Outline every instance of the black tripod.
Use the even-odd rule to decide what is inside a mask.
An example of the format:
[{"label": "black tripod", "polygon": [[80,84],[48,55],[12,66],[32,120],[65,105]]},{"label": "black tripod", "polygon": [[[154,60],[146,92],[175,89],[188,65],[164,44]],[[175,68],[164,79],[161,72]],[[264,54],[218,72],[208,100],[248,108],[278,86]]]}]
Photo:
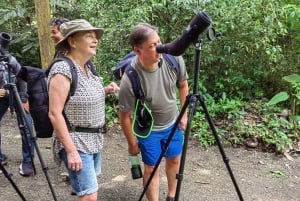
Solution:
[{"label": "black tripod", "polygon": [[139,199],[141,201],[150,184],[151,181],[162,159],[166,152],[168,147],[183,116],[186,111],[188,106],[191,106],[188,115],[188,120],[186,130],[184,137],[184,141],[181,159],[179,173],[175,176],[178,181],[176,190],[175,201],[178,201],[180,192],[181,184],[183,177],[184,168],[186,156],[187,146],[191,128],[191,122],[197,106],[197,102],[199,101],[216,141],[223,159],[238,195],[240,201],[244,200],[238,186],[231,169],[229,163],[229,159],[226,155],[223,149],[221,144],[213,122],[209,114],[206,106],[204,97],[198,93],[198,84],[200,67],[199,66],[200,60],[201,44],[201,40],[195,43],[195,64],[193,94],[188,95],[184,104],[167,140],[166,144],[149,178]]},{"label": "black tripod", "polygon": [[[6,62],[5,66],[6,65],[8,69],[8,76],[9,80],[7,84],[5,84],[4,88],[9,90],[10,100],[10,104],[14,101],[13,106],[9,105],[12,109],[14,105],[16,108],[18,119],[20,121],[19,125],[21,129],[25,130],[28,132],[24,132],[26,136],[23,135],[22,138],[24,139],[26,147],[27,147],[30,154],[31,161],[34,169],[34,174],[36,174],[36,172],[34,164],[33,157],[31,153],[30,144],[28,141],[28,135],[34,145],[35,149],[42,167],[42,169],[45,175],[52,194],[55,201],[57,201],[56,196],[49,178],[48,173],[48,169],[45,165],[41,155],[40,151],[36,142],[36,138],[33,136],[32,131],[30,128],[30,124],[27,118],[26,119],[26,114],[24,109],[19,95],[15,83],[12,82],[11,75],[11,67],[9,63],[9,58],[6,56],[1,56],[0,60]],[[20,191],[17,189],[15,184],[11,182],[16,190],[23,200],[25,200],[23,195],[21,195]],[[8,173],[7,177],[9,181],[12,181],[9,175]],[[29,129],[24,129],[27,128]]]}]

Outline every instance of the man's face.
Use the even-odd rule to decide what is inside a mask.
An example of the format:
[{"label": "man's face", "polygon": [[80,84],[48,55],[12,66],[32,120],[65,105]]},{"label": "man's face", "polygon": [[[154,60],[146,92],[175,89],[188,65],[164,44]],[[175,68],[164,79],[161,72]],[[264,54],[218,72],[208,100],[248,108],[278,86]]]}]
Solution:
[{"label": "man's face", "polygon": [[58,26],[59,25],[53,25],[51,26],[50,27],[51,31],[50,36],[52,39],[54,43],[55,44],[60,41],[63,37],[61,32],[59,31]]},{"label": "man's face", "polygon": [[153,34],[151,34],[147,41],[146,41],[141,45],[137,48],[139,53],[139,58],[145,63],[149,64],[158,62],[160,59],[160,55],[156,50],[157,45],[160,45],[161,43],[160,38],[157,33],[158,32],[153,32]]}]

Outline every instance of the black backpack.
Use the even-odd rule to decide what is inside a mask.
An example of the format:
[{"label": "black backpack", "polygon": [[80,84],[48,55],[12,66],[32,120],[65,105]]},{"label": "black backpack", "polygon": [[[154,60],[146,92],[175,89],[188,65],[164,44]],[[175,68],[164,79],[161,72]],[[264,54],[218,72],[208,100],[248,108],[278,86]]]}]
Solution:
[{"label": "black backpack", "polygon": [[35,67],[23,66],[17,76],[27,82],[27,92],[29,96],[28,101],[29,101],[30,113],[32,117],[37,138],[47,138],[52,137],[53,127],[50,120],[48,116],[49,106],[49,101],[47,85],[47,77],[50,70],[54,63],[61,61],[66,61],[69,65],[72,76],[72,82],[70,88],[69,96],[73,96],[77,87],[77,75],[74,63],[70,59],[66,57],[60,57],[53,60],[49,66],[50,67],[46,70]]},{"label": "black backpack", "polygon": [[[131,82],[134,93],[137,99],[144,99],[144,95],[143,91],[141,87],[140,80],[138,74],[135,69],[131,66],[131,62],[132,60],[136,55],[134,51],[132,51],[124,57],[118,64],[116,68],[115,68],[113,72],[114,76],[117,80],[120,80],[124,74],[125,72],[129,78]],[[179,75],[179,65],[177,61],[173,55],[167,54],[162,54],[163,57],[172,69],[176,72],[177,76]]]}]

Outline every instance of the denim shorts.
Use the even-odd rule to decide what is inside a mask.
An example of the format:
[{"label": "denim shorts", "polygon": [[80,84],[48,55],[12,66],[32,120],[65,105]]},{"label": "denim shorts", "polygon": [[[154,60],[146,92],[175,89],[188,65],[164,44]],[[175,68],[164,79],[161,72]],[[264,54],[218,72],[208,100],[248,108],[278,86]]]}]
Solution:
[{"label": "denim shorts", "polygon": [[[141,138],[137,137],[139,145],[141,151],[142,159],[145,164],[149,166],[155,166],[165,146],[169,136],[173,127],[174,126],[170,126],[169,128],[163,130],[157,131],[151,131],[150,135],[146,138]],[[172,158],[176,157],[181,154],[182,150],[183,140],[183,132],[177,128],[174,134],[166,152],[163,156],[167,158]]]},{"label": "denim shorts", "polygon": [[[73,171],[68,168],[68,171],[72,188],[75,193],[79,196],[81,196],[94,193],[98,191],[98,187],[97,176],[101,174],[101,153],[89,154],[78,151],[82,161],[82,169],[79,171]],[[66,167],[67,167],[67,153],[66,155],[65,149],[64,149],[60,151],[60,157],[63,161]]]}]

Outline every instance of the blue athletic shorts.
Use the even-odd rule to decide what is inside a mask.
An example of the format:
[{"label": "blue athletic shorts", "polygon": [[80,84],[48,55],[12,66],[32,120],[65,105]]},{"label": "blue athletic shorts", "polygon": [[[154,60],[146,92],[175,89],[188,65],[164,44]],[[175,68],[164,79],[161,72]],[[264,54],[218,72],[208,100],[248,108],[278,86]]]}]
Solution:
[{"label": "blue athletic shorts", "polygon": [[[97,176],[101,174],[101,153],[89,154],[78,151],[81,158],[83,166],[81,170],[79,171],[73,171],[68,168],[68,171],[73,191],[79,196],[90,194],[94,193],[98,191],[98,185]],[[60,151],[60,157],[63,161],[66,167],[67,167],[67,154],[66,155],[65,149],[64,149]]]},{"label": "blue athletic shorts", "polygon": [[[174,125],[173,125],[168,128],[163,130],[157,131],[151,131],[150,135],[146,138],[141,138],[137,137],[139,145],[141,151],[142,159],[145,164],[149,166],[155,166],[162,152],[163,148],[164,148],[172,129]],[[181,154],[182,150],[183,140],[183,132],[177,128],[173,137],[164,156],[164,157],[168,158],[172,158],[176,157]]]}]

